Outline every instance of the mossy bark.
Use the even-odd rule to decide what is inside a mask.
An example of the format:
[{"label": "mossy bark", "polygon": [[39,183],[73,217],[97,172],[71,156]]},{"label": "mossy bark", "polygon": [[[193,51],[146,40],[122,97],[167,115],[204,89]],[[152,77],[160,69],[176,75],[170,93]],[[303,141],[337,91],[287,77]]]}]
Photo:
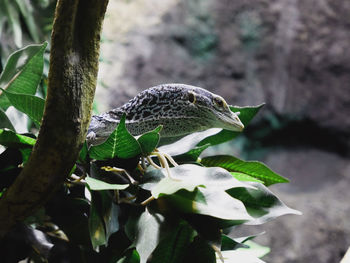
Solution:
[{"label": "mossy bark", "polygon": [[50,197],[62,184],[74,165],[81,147],[84,141],[90,120],[98,70],[98,64],[101,28],[108,0],[58,0],[53,28],[49,75],[49,84],[44,115],[37,142],[28,162],[14,183],[0,200],[0,238],[4,236],[14,225],[27,217],[44,204]]}]

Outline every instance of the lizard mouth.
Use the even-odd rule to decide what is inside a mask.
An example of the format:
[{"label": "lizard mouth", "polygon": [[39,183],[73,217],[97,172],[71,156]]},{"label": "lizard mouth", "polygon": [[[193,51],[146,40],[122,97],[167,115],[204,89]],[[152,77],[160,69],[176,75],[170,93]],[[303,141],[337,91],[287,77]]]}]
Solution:
[{"label": "lizard mouth", "polygon": [[222,128],[225,129],[233,131],[241,131],[244,129],[244,125],[241,121],[236,113],[231,112],[228,117],[226,114],[220,114],[221,116],[219,117],[221,124]]}]

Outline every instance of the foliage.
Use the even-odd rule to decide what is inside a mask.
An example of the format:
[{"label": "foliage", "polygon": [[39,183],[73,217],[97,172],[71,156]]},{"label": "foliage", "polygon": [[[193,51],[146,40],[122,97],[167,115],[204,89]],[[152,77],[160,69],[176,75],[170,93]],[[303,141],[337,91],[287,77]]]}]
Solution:
[{"label": "foliage", "polygon": [[56,1],[57,0],[0,0],[0,69],[4,61],[13,50],[20,48],[26,43],[38,43],[44,39],[51,32],[51,28],[53,17],[53,11]]},{"label": "foliage", "polygon": [[[53,258],[68,257],[75,262],[116,262],[120,263],[153,262],[254,262],[264,262],[258,258],[268,253],[269,249],[258,245],[250,240],[252,237],[234,238],[236,225],[259,225],[284,214],[301,214],[288,207],[265,186],[289,181],[261,163],[241,160],[233,156],[209,156],[201,159],[202,152],[209,147],[235,138],[239,133],[230,131],[214,129],[190,135],[176,142],[159,147],[161,126],[137,138],[131,135],[127,130],[124,116],[115,130],[103,144],[91,146],[84,145],[71,175],[66,182],[41,211],[26,220],[24,230],[20,231],[21,239],[8,237],[7,244],[17,248],[21,253],[10,254],[11,250],[0,252],[9,261],[17,261],[27,257],[36,262],[44,262]],[[0,108],[4,110],[11,105],[29,116],[39,127],[43,110],[44,101],[34,95],[38,86],[42,71],[44,45],[31,45],[12,54],[0,77]],[[25,164],[35,142],[35,136],[31,134],[17,134],[5,113],[1,110],[0,144],[6,148],[0,155],[0,197],[15,179]],[[253,107],[231,107],[231,111],[239,111],[242,122],[246,127],[262,106]],[[166,168],[170,154],[179,165],[173,162]],[[31,238],[40,235],[40,239]]]}]

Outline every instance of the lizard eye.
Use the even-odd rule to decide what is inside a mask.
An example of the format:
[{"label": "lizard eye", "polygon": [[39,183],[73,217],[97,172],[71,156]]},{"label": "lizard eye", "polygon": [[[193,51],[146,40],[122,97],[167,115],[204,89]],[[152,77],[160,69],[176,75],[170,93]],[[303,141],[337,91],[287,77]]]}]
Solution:
[{"label": "lizard eye", "polygon": [[188,93],[188,98],[189,102],[194,103],[195,103],[196,99],[196,97],[195,93],[191,92]]},{"label": "lizard eye", "polygon": [[227,104],[224,100],[223,98],[219,97],[215,97],[214,96],[213,101],[215,105],[216,106],[220,109],[222,109],[226,107],[227,105]]}]

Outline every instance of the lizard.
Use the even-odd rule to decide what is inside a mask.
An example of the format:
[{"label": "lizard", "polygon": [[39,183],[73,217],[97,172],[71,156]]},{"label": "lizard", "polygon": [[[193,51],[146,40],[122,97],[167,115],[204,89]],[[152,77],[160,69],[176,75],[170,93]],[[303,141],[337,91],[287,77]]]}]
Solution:
[{"label": "lizard", "polygon": [[161,84],[147,89],[141,92],[135,97],[122,106],[111,110],[100,115],[93,115],[88,129],[87,138],[88,143],[92,145],[100,144],[107,139],[110,134],[114,131],[124,113],[126,114],[126,127],[133,136],[137,136],[154,129],[159,125],[163,126],[160,135],[162,139],[180,138],[194,132],[198,132],[212,128],[221,128],[233,131],[241,131],[245,128],[238,116],[239,113],[235,113],[231,111],[227,103],[222,97],[207,90],[199,87],[183,84]]}]

